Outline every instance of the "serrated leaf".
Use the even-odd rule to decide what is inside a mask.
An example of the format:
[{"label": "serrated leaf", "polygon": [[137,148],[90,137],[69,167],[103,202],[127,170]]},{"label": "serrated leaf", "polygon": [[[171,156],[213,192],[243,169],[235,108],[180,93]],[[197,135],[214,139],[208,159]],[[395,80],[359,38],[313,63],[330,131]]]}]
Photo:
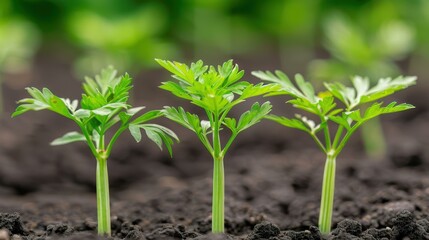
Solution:
[{"label": "serrated leaf", "polygon": [[18,100],[18,104],[20,104],[12,115],[14,117],[22,114],[26,112],[31,110],[36,111],[47,109],[57,113],[68,118],[73,119],[73,117],[63,100],[56,96],[49,90],[47,88],[43,88],[42,91],[35,88],[25,88],[28,92],[33,98],[26,98],[19,101]]},{"label": "serrated leaf", "polygon": [[107,108],[98,108],[100,109],[92,110],[93,113],[97,115],[106,116],[112,113],[112,110]]},{"label": "serrated leaf", "polygon": [[166,90],[179,97],[184,99],[191,100],[193,99],[191,95],[186,91],[185,91],[184,87],[181,86],[177,83],[170,81],[166,82],[163,82],[160,88]]},{"label": "serrated leaf", "polygon": [[149,111],[138,117],[136,119],[132,121],[132,124],[141,124],[149,121],[160,117],[163,116],[163,112],[160,110],[151,110],[153,111]]},{"label": "serrated leaf", "polygon": [[351,119],[356,122],[360,122],[362,119],[361,113],[359,109],[358,110],[350,111],[352,112],[347,112],[346,115]]},{"label": "serrated leaf", "polygon": [[342,126],[348,130],[351,128],[349,123],[348,120],[349,117],[347,115],[343,114],[342,116],[329,116],[329,119],[334,122]]},{"label": "serrated leaf", "polygon": [[252,106],[250,110],[242,114],[238,121],[236,129],[237,132],[240,132],[250,127],[259,122],[263,118],[271,111],[272,107],[270,103],[271,102],[266,102],[261,105],[257,102],[252,105]]},{"label": "serrated leaf", "polygon": [[273,115],[269,115],[265,117],[268,119],[276,122],[287,127],[289,127],[301,130],[306,132],[311,133],[311,130],[307,127],[308,126],[298,119],[293,118],[293,119],[288,118],[284,117],[281,117]]},{"label": "serrated leaf", "polygon": [[121,112],[118,114],[119,118],[122,123],[122,124],[126,124],[132,117],[140,111],[146,107],[134,107],[129,109],[125,112]]},{"label": "serrated leaf", "polygon": [[[160,65],[169,71],[174,74],[173,76],[180,81],[187,84],[193,84],[191,83],[195,81],[195,76],[192,70],[190,70],[186,64],[181,63],[177,62],[173,62],[159,59],[155,59]],[[194,68],[197,66],[201,66],[200,70],[201,69],[207,69],[207,67],[202,67],[202,61],[198,61],[194,66]]]},{"label": "serrated leaf", "polygon": [[371,102],[387,96],[392,94],[398,91],[406,88],[415,84],[416,82],[416,77],[404,77],[400,76],[392,80],[391,78],[384,78],[380,79],[376,85],[368,90],[362,98],[361,101],[362,103]]},{"label": "serrated leaf", "polygon": [[156,124],[130,124],[129,129],[131,134],[137,142],[140,142],[142,137],[141,133],[141,129],[145,129],[144,130],[148,138],[151,140],[162,150],[163,145],[165,145],[171,157],[172,155],[172,148],[173,140],[179,141],[179,140],[175,133],[169,129],[160,125]]},{"label": "serrated leaf", "polygon": [[245,99],[257,96],[265,95],[279,89],[279,86],[275,84],[268,84],[258,83],[260,84],[253,85],[249,85],[245,88],[242,91],[242,95],[241,93],[240,99]]},{"label": "serrated leaf", "polygon": [[76,132],[70,132],[68,133],[67,133],[61,137],[54,140],[49,144],[53,146],[68,144],[69,143],[81,141],[86,141],[86,139],[84,135],[80,133]]},{"label": "serrated leaf", "polygon": [[90,117],[91,113],[91,111],[90,110],[80,109],[78,110],[75,112],[74,111],[74,116],[81,119],[83,118],[87,118]]},{"label": "serrated leaf", "polygon": [[200,125],[200,121],[197,115],[187,112],[182,108],[181,107],[177,108],[171,107],[165,107],[162,111],[166,117],[193,131],[198,134],[202,132],[202,129]]},{"label": "serrated leaf", "polygon": [[406,103],[400,104],[399,105],[395,102],[393,102],[388,105],[384,107],[382,107],[382,103],[375,103],[370,106],[365,112],[363,118],[365,121],[373,118],[383,114],[393,113],[403,111],[414,108],[414,106],[410,104],[404,104]]},{"label": "serrated leaf", "polygon": [[130,132],[131,136],[132,135],[136,142],[140,142],[142,138],[141,131],[139,126],[134,124],[130,124],[128,128]]},{"label": "serrated leaf", "polygon": [[225,118],[223,122],[223,126],[224,125],[230,129],[233,133],[236,133],[237,131],[237,126],[236,119],[232,118]]}]

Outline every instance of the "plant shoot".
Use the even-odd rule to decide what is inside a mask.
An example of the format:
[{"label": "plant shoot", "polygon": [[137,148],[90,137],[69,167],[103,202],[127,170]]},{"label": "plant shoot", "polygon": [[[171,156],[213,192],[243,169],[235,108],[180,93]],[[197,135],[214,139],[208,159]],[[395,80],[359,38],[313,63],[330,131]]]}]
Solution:
[{"label": "plant shoot", "polygon": [[[239,119],[227,117],[233,107],[251,97],[265,95],[279,89],[277,84],[261,84],[254,85],[246,81],[241,80],[244,74],[231,60],[218,67],[204,65],[202,61],[198,61],[188,66],[182,63],[160,60],[156,60],[160,65],[172,73],[175,80],[162,83],[161,88],[170,92],[176,96],[188,100],[193,104],[201,108],[206,112],[206,119],[201,119],[196,115],[186,111],[181,107],[166,107],[163,111],[166,117],[193,131],[212,157],[214,162],[213,183],[212,208],[212,232],[217,233],[224,233],[224,157],[226,153],[239,133],[257,123],[271,111],[271,105],[268,101],[262,104],[254,103],[249,110],[243,113]],[[221,141],[220,131],[226,128],[230,129],[230,134],[226,141]]]},{"label": "plant shoot", "polygon": [[[35,88],[26,88],[31,97],[20,100],[17,108],[12,117],[20,115],[28,111],[50,110],[75,122],[79,128],[80,132],[70,132],[52,142],[51,145],[59,145],[81,141],[86,142],[97,161],[96,176],[98,231],[99,235],[111,235],[109,189],[107,166],[107,161],[114,145],[124,131],[128,130],[138,143],[141,139],[141,128],[145,131],[146,135],[161,148],[164,143],[170,154],[173,140],[178,140],[175,134],[170,130],[157,124],[147,123],[148,121],[163,116],[162,112],[158,110],[149,111],[137,117],[133,118],[143,107],[133,107],[128,103],[129,93],[132,88],[132,79],[126,74],[120,77],[116,77],[117,71],[111,67],[101,71],[94,79],[86,78],[83,84],[84,93],[80,102],[80,109],[78,106],[80,101],[60,98],[53,94],[49,89],[45,88],[41,91]],[[118,126],[112,132],[110,140],[106,135],[113,126]]]},{"label": "plant shoot", "polygon": [[386,105],[379,100],[396,92],[415,84],[416,77],[398,77],[394,79],[386,78],[380,79],[376,85],[371,87],[369,79],[357,76],[352,78],[352,87],[348,87],[340,83],[324,83],[326,91],[316,94],[313,86],[300,75],[295,76],[296,87],[283,72],[278,71],[274,73],[257,71],[252,74],[263,80],[281,85],[281,90],[271,95],[280,95],[285,94],[291,96],[293,100],[287,101],[295,107],[314,115],[314,120],[297,113],[293,119],[280,116],[270,115],[266,117],[285,126],[301,130],[308,133],[326,155],[326,160],[323,180],[319,221],[320,232],[327,235],[331,230],[334,195],[336,159],[345,146],[352,135],[357,129],[369,120],[384,114],[399,112],[414,108],[415,107],[409,104],[392,102]]}]

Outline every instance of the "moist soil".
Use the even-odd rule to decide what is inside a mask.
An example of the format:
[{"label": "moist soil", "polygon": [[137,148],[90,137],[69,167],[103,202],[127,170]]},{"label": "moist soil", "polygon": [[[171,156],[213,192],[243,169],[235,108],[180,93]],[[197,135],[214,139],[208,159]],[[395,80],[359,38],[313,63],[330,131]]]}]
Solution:
[{"label": "moist soil", "polygon": [[[418,88],[411,88],[407,95],[400,95],[400,100],[415,104],[418,109],[382,119],[389,149],[386,157],[376,160],[365,155],[357,134],[337,160],[335,203],[333,218],[333,230],[328,236],[322,236],[317,228],[324,157],[304,133],[288,129],[266,121],[249,130],[238,138],[237,142],[225,158],[226,186],[225,216],[226,235],[210,235],[211,221],[211,192],[212,160],[194,136],[174,123],[164,120],[160,121],[177,132],[182,142],[174,146],[174,157],[170,158],[166,152],[161,152],[148,140],[136,145],[126,133],[114,149],[109,162],[112,226],[112,239],[268,239],[272,240],[363,239],[429,239],[429,164],[428,153],[429,117],[425,92]],[[50,113],[30,113],[17,119],[2,118],[0,126],[0,239],[64,239],[97,239],[95,180],[95,162],[85,145],[78,143],[64,146],[50,147],[48,142],[68,131],[75,130],[73,125]],[[73,81],[47,81],[41,79],[62,79],[70,74],[67,65],[58,64],[48,71],[32,72],[33,82],[26,84],[33,86],[48,86],[60,96],[79,97],[80,82]],[[136,105],[147,105],[148,109],[159,108],[168,104],[184,104],[172,98],[162,97],[168,95],[156,88],[158,82],[144,84],[135,83],[137,91],[146,92],[144,96],[135,100]],[[10,113],[14,107],[14,101],[26,96],[22,89],[5,85],[5,109]],[[167,76],[145,73],[136,78],[163,79]],[[46,69],[43,61],[39,61],[39,69]],[[283,104],[274,107],[283,109]]]}]

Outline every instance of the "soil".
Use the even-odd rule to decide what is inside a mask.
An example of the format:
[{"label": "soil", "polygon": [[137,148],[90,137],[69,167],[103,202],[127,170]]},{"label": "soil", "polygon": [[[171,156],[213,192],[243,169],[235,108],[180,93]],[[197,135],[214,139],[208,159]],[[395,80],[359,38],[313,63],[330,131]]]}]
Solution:
[{"label": "soil", "polygon": [[[380,160],[370,159],[364,154],[357,134],[337,160],[335,204],[333,219],[333,231],[327,236],[322,236],[317,229],[317,225],[324,157],[304,133],[284,128],[273,123],[263,122],[238,138],[236,143],[225,158],[226,180],[226,235],[211,235],[211,159],[194,136],[174,123],[162,120],[181,137],[181,143],[175,145],[173,159],[147,141],[139,144],[134,143],[130,137],[124,135],[109,160],[112,225],[112,239],[249,239],[289,240],[346,239],[429,239],[429,164],[428,153],[429,117],[425,89],[414,87],[399,95],[400,100],[415,104],[418,110],[383,118],[389,149],[388,157]],[[54,147],[48,146],[51,140],[67,131],[74,130],[74,126],[51,113],[30,113],[14,120],[2,116],[0,127],[0,239],[96,239],[95,162],[87,148],[80,143]],[[38,87],[47,86],[60,96],[79,97],[80,83],[72,79],[70,66],[61,61],[47,62],[42,57],[31,74],[32,82],[24,84]],[[136,79],[136,94],[135,102],[153,109],[169,104],[182,104],[156,88],[158,82],[143,79],[162,79],[167,77],[156,71],[141,73]],[[26,96],[21,86],[6,84],[4,88],[6,114],[13,110],[15,101]]]}]

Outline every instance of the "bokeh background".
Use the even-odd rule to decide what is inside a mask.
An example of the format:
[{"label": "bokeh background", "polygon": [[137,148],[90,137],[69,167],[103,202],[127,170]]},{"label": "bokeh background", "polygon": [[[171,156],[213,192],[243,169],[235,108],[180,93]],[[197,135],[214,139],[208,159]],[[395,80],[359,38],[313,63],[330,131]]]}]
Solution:
[{"label": "bokeh background", "polygon": [[[155,63],[154,58],[191,62],[202,58],[207,64],[220,64],[231,57],[247,72],[246,79],[256,82],[249,72],[253,70],[270,70],[281,69],[290,75],[301,73],[318,87],[324,81],[344,81],[357,74],[374,79],[402,74],[419,76],[418,86],[399,95],[400,99],[415,104],[418,108],[400,119],[407,120],[426,114],[427,106],[429,47],[429,0],[264,0],[114,0],[106,1],[84,0],[0,0],[0,82],[1,86],[0,141],[0,193],[28,194],[37,190],[55,192],[59,185],[64,189],[94,191],[94,164],[90,164],[91,155],[84,145],[77,144],[59,147],[50,147],[48,142],[75,127],[51,113],[33,113],[11,120],[9,116],[16,106],[15,102],[26,96],[24,86],[47,87],[61,97],[79,98],[81,79],[86,75],[92,75],[107,65],[113,65],[121,72],[129,72],[135,80],[134,101],[135,105],[146,105],[148,109],[161,108],[165,105],[187,105],[157,88],[169,75]],[[172,161],[165,152],[161,153],[150,143],[137,145],[128,137],[123,137],[123,143],[114,150],[110,167],[113,189],[125,188],[151,175],[168,176],[174,174],[185,178],[197,175],[210,175],[211,162],[194,136],[166,120],[165,125],[175,129],[183,142],[176,147],[176,156]],[[234,147],[232,155],[257,145],[268,151],[282,149],[288,146],[314,146],[309,137],[303,134],[267,123],[246,132]],[[149,163],[144,161],[157,161],[167,166],[158,172],[148,169]],[[276,111],[288,115],[283,104],[285,99],[277,98],[270,101],[278,102]],[[404,130],[403,141],[417,141]],[[188,164],[181,165],[181,160],[192,164],[193,168]],[[360,146],[359,136],[353,140]],[[195,107],[188,106],[189,110],[197,111]]]}]

